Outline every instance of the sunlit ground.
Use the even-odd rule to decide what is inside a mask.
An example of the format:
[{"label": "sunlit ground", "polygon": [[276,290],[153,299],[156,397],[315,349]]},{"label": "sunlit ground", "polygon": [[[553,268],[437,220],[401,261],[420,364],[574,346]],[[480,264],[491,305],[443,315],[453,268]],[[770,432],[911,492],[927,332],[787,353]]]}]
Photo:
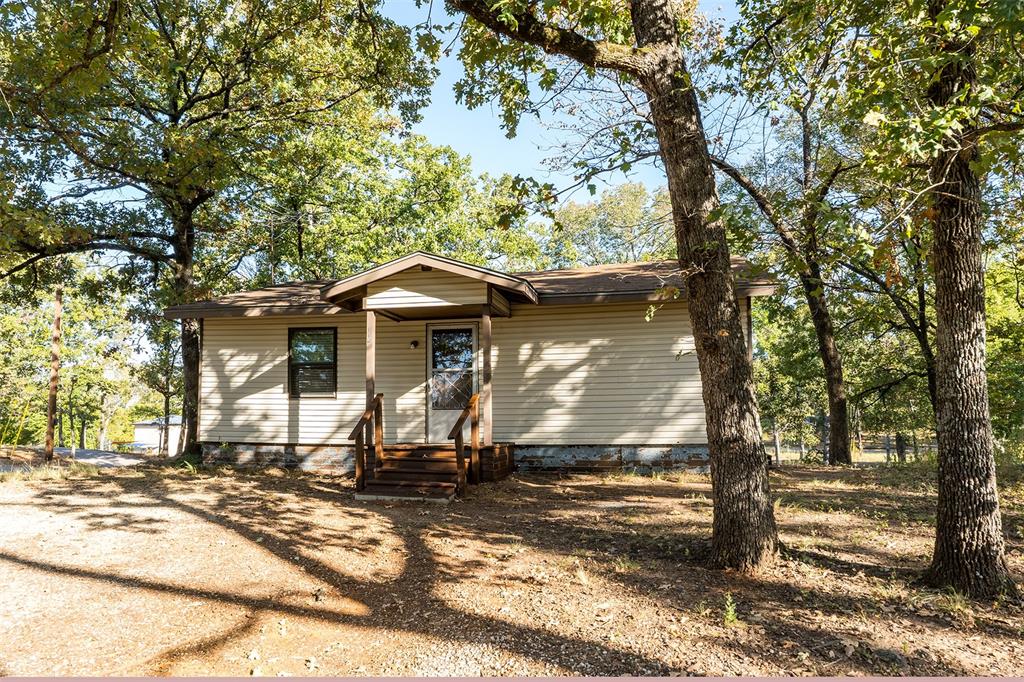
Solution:
[{"label": "sunlit ground", "polygon": [[[1024,611],[1011,603],[980,604],[912,585],[931,553],[933,484],[924,468],[837,471],[787,466],[773,474],[779,524],[789,554],[771,570],[753,578],[704,568],[712,511],[704,476],[526,476],[481,487],[468,499],[448,506],[354,502],[349,481],[277,472],[244,474],[222,471],[191,473],[161,469],[74,472],[69,478],[0,481],[0,575],[5,597],[0,603],[0,672],[8,675],[211,674],[535,675],[550,674],[914,674],[951,675],[1024,674]],[[1006,471],[1002,493],[1011,564],[1019,576],[1023,571],[1024,488],[1019,471]]]}]

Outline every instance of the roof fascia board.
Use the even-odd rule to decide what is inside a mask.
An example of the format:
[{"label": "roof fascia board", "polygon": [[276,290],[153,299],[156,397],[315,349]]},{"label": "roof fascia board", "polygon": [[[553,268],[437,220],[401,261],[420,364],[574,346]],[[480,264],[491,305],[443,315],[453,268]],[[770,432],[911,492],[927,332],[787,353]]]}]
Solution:
[{"label": "roof fascia board", "polygon": [[[670,301],[677,298],[660,292],[656,290],[638,290],[636,291],[622,291],[552,294],[541,294],[539,304],[544,305],[559,305],[616,302],[654,301]],[[777,287],[773,285],[753,285],[751,286],[737,286],[736,291],[738,297],[749,297],[768,296],[774,294]]]},{"label": "roof fascia board", "polygon": [[317,314],[322,315],[349,314],[353,311],[331,304],[326,303],[318,305],[278,305],[250,306],[228,305],[212,307],[188,304],[167,308],[164,312],[164,319],[187,319],[233,317],[254,317]]},{"label": "roof fascia board", "polygon": [[415,252],[410,254],[325,286],[320,291],[322,299],[328,301],[351,290],[385,278],[413,267],[424,265],[489,283],[521,294],[534,303],[539,302],[539,296],[533,286],[525,279],[424,252]]}]

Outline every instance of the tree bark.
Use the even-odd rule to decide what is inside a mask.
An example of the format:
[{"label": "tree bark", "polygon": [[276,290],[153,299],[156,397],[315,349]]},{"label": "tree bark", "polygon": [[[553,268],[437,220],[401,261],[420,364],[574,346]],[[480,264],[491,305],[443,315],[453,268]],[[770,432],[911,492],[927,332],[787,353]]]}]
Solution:
[{"label": "tree bark", "polygon": [[634,0],[629,6],[637,46],[591,40],[573,30],[544,22],[532,13],[533,2],[521,10],[502,8],[492,0],[448,0],[449,7],[467,14],[499,34],[539,47],[549,53],[565,55],[587,66],[629,73],[648,97],[668,182],[679,261],[682,268],[703,389],[710,457],[714,514],[711,548],[713,563],[725,567],[752,571],[772,561],[779,548],[753,381],[753,372],[741,323],[723,222],[713,217],[718,205],[718,195],[697,100],[681,48],[681,6],[677,0]]},{"label": "tree bark", "polygon": [[772,426],[774,454],[775,464],[780,466],[781,462],[781,448],[780,435],[777,424],[777,420],[772,419]]},{"label": "tree bark", "polygon": [[829,463],[848,465],[852,463],[848,400],[841,356],[836,342],[834,326],[825,298],[824,285],[821,277],[820,266],[815,262],[810,262],[806,274],[801,274],[800,279],[811,315],[817,339],[819,354],[822,364],[829,405],[829,434],[825,458]]},{"label": "tree bark", "polygon": [[[833,430],[825,455],[832,463],[851,464],[848,402],[842,362],[835,336],[834,326],[827,302],[818,251],[816,232],[819,213],[818,202],[822,202],[834,180],[844,170],[845,166],[837,166],[825,181],[813,191],[814,199],[805,207],[801,220],[802,229],[807,238],[801,241],[779,214],[771,200],[753,182],[738,169],[722,159],[711,159],[715,165],[747,192],[776,232],[793,263],[797,265],[798,277],[806,299],[814,327],[829,401],[830,424],[839,425]],[[804,162],[804,197],[811,197],[814,180],[811,171],[810,139],[804,126],[803,150]]]},{"label": "tree bark", "polygon": [[778,542],[753,380],[735,292],[724,225],[711,215],[718,207],[718,195],[698,103],[680,46],[678,5],[671,0],[634,0],[630,7],[638,47],[651,50],[657,56],[639,81],[650,101],[651,111],[667,176],[680,266],[683,270],[702,383],[710,457],[714,511],[712,543],[712,557],[717,565],[751,571],[771,561],[777,552]]},{"label": "tree bark", "polygon": [[[968,596],[980,598],[1016,591],[1006,561],[997,489],[986,375],[986,330],[982,247],[981,180],[972,165],[978,155],[976,144],[963,136],[977,125],[975,120],[964,120],[957,142],[935,156],[930,171],[934,234],[932,255],[935,278],[938,489],[936,536],[933,559],[925,577],[931,584],[951,587]],[[937,108],[943,108],[977,87],[973,42],[935,38],[935,50],[947,57],[929,88],[928,99]],[[927,9],[935,21],[945,8],[942,0],[931,0]]]},{"label": "tree bark", "polygon": [[48,394],[45,451],[45,459],[48,464],[54,460],[54,437],[55,419],[57,415],[57,396],[59,379],[61,330],[63,303],[63,286],[57,285],[55,295],[55,306],[51,340],[51,362]]},{"label": "tree bark", "polygon": [[931,343],[928,315],[929,302],[927,296],[925,277],[926,266],[921,255],[923,251],[919,238],[915,237],[914,242],[916,258],[913,263],[913,270],[915,279],[916,309],[916,325],[911,325],[920,346],[925,363],[929,396],[933,414],[937,412],[938,397],[934,350]]},{"label": "tree bark", "polygon": [[66,409],[68,420],[68,425],[71,454],[73,458],[75,454],[76,436],[74,413],[74,404],[73,402],[76,379],[73,375],[70,381],[69,393],[67,398]]},{"label": "tree bark", "polygon": [[801,221],[806,241],[801,253],[793,243],[793,255],[806,261],[806,267],[801,270],[800,278],[814,326],[824,373],[829,404],[828,438],[827,447],[823,447],[824,464],[851,464],[848,405],[841,358],[836,341],[833,323],[825,298],[825,291],[819,258],[818,225],[819,208],[816,200],[824,201],[826,195],[821,193],[831,187],[831,181],[825,183],[815,191],[814,130],[809,113],[818,92],[810,86],[806,101],[799,111],[801,122],[802,181],[805,205]]},{"label": "tree bark", "polygon": [[[182,427],[184,434],[183,456],[190,456],[198,454],[199,365],[200,361],[200,322],[196,319],[181,319],[181,348],[183,371]],[[194,265],[195,229],[193,213],[197,204],[202,203],[198,199],[194,205],[190,204],[183,207],[176,207],[171,211],[175,221],[174,266],[173,287],[177,303],[190,302],[194,297]]]},{"label": "tree bark", "polygon": [[164,457],[169,457],[169,451],[170,399],[169,385],[163,395],[163,423],[160,432],[160,441],[158,451],[158,455]]},{"label": "tree bark", "polygon": [[182,423],[179,428],[178,442],[177,442],[174,456],[177,457],[181,456],[184,450],[185,435],[186,429],[184,423]]},{"label": "tree bark", "polygon": [[862,416],[862,412],[860,408],[857,408],[855,412],[855,423],[857,447],[860,459],[863,459],[864,453],[864,449]]},{"label": "tree bark", "polygon": [[895,442],[897,461],[902,464],[906,464],[906,435],[902,432],[897,432]]}]

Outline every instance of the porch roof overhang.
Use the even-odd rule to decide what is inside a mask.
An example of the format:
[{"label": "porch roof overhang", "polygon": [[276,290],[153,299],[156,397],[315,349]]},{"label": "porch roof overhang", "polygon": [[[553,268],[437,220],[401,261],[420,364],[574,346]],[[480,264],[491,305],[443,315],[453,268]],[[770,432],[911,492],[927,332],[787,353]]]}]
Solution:
[{"label": "porch roof overhang", "polygon": [[[417,251],[338,281],[323,286],[320,290],[320,296],[323,301],[354,311],[360,309],[358,302],[366,295],[368,286],[398,273],[415,268],[439,270],[485,283],[520,301],[537,304],[540,297],[530,282],[523,278],[433,254]],[[403,311],[403,316],[407,317],[410,311]]]}]

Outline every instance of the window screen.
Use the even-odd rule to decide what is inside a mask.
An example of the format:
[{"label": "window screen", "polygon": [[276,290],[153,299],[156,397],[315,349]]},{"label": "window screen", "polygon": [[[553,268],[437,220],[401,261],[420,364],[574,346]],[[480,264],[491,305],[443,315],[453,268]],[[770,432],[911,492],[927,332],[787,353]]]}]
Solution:
[{"label": "window screen", "polygon": [[337,373],[336,352],[336,328],[301,328],[289,330],[289,394],[294,397],[313,394],[332,394],[336,392]]}]

